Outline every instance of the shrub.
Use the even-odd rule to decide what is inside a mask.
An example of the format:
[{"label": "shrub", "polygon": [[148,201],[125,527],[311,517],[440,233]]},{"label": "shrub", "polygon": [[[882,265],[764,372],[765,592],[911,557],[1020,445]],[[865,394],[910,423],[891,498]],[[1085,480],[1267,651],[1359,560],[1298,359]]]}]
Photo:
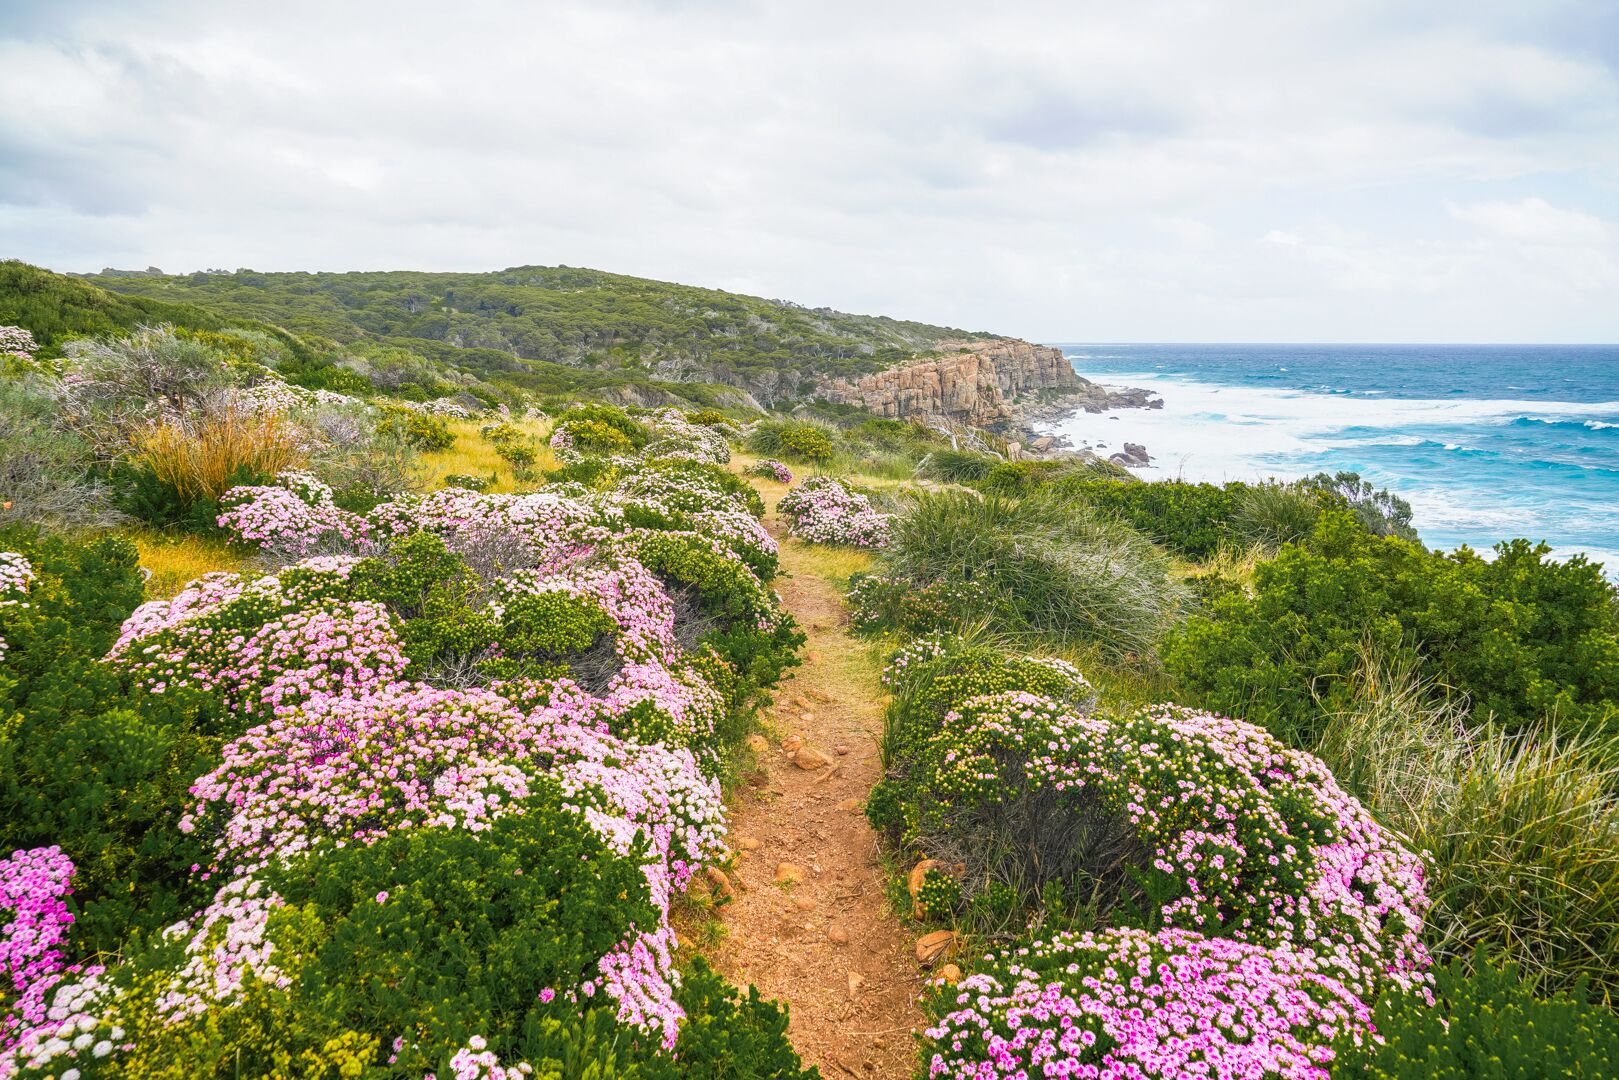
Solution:
[{"label": "shrub", "polygon": [[1366,1077],[1370,1080],[1471,1080],[1482,1076],[1525,1080],[1556,1076],[1594,1080],[1619,1075],[1619,1018],[1609,1009],[1587,1003],[1582,992],[1558,994],[1544,1000],[1535,997],[1511,964],[1497,966],[1480,956],[1471,965],[1459,959],[1437,972],[1433,1006],[1419,995],[1387,994],[1378,1002],[1370,1020],[1378,1036],[1374,1039],[1345,1034],[1338,1039],[1334,1076]]},{"label": "shrub", "polygon": [[713,463],[682,458],[653,460],[642,467],[641,475],[658,477],[672,484],[689,486],[724,497],[732,497],[756,518],[763,517],[765,510],[763,499],[755,488],[737,475]]},{"label": "shrub", "polygon": [[1062,473],[1050,484],[1051,495],[1080,499],[1102,514],[1117,516],[1146,536],[1187,558],[1202,559],[1213,556],[1229,538],[1237,488],[1165,480],[1149,482],[1099,478],[1090,471]]},{"label": "shrub", "polygon": [[1515,728],[1548,716],[1569,724],[1610,723],[1619,711],[1619,596],[1598,567],[1579,555],[1563,563],[1550,561],[1548,547],[1518,540],[1498,545],[1494,562],[1465,549],[1445,556],[1406,540],[1370,536],[1347,510],[1324,513],[1307,544],[1291,546],[1255,570],[1254,593],[1228,592],[1177,631],[1165,649],[1165,663],[1196,700],[1207,707],[1248,715],[1297,745],[1313,745],[1325,714],[1345,707],[1363,644],[1386,656],[1414,647],[1422,658],[1421,674],[1469,696],[1477,709]]},{"label": "shrub", "polygon": [[0,526],[15,522],[26,522],[62,528],[78,528],[110,524],[119,519],[103,485],[91,478],[92,447],[75,435],[62,431],[53,422],[54,404],[49,398],[17,383],[0,381]]},{"label": "shrub", "polygon": [[1009,634],[1093,641],[1115,656],[1149,654],[1181,603],[1183,589],[1169,577],[1169,560],[1138,534],[1124,526],[1104,521],[1059,496],[1020,499],[960,492],[916,495],[896,518],[878,568],[881,574],[917,589],[940,583],[964,587],[951,593],[966,600],[945,624],[959,627],[989,619]]},{"label": "shrub", "polygon": [[617,407],[598,404],[574,406],[561,416],[553,430],[549,445],[568,462],[581,455],[627,456],[648,445],[650,435],[646,428]]},{"label": "shrub", "polygon": [[824,463],[831,460],[835,450],[830,433],[824,428],[816,424],[785,420],[768,420],[757,422],[746,439],[749,451],[763,456],[777,456],[816,463]]},{"label": "shrub", "polygon": [[793,475],[790,469],[783,463],[769,459],[762,459],[749,466],[745,471],[748,475],[784,484],[791,484],[793,480]]},{"label": "shrub", "polygon": [[1277,1077],[1281,1080],[1320,1080],[1334,1034],[1364,1029],[1366,1009],[1344,985],[1313,970],[1308,960],[1290,953],[1173,930],[1153,935],[1140,930],[1116,929],[1096,933],[1068,934],[986,958],[985,969],[940,994],[936,1007],[942,1015],[926,1033],[932,1047],[928,1075],[975,1080],[994,1068],[1009,1076],[1059,1075],[1181,1078],[1195,1076]]},{"label": "shrub", "polygon": [[868,497],[837,478],[823,475],[810,477],[802,481],[779,500],[776,510],[788,521],[790,533],[808,542],[871,548],[882,548],[889,539],[892,516],[874,510]]},{"label": "shrub", "polygon": [[130,694],[114,671],[99,661],[117,637],[119,624],[141,599],[142,587],[133,547],[112,537],[79,543],[14,527],[0,530],[0,550],[26,559],[31,580],[17,603],[0,603],[0,784],[0,851],[56,845],[76,864],[74,948],[79,956],[117,949],[132,929],[154,930],[193,910],[199,896],[188,872],[201,850],[172,828],[191,782],[215,751],[211,742],[198,735],[186,700]]},{"label": "shrub", "polygon": [[178,334],[172,327],[144,327],[126,336],[75,340],[66,345],[61,389],[65,420],[91,436],[102,447],[115,447],[128,432],[168,415],[181,415],[233,382],[227,358],[196,337]]},{"label": "shrub", "polygon": [[1341,471],[1335,474],[1319,473],[1299,481],[1297,486],[1305,490],[1316,492],[1332,502],[1341,504],[1354,512],[1368,532],[1381,536],[1395,536],[1414,541],[1418,539],[1416,531],[1411,525],[1412,509],[1409,503],[1385,489],[1379,490],[1353,472]]},{"label": "shrub", "polygon": [[379,434],[396,437],[419,450],[431,452],[451,449],[456,444],[456,437],[445,418],[416,409],[393,405],[382,407],[381,416],[376,425],[376,429]]},{"label": "shrub", "polygon": [[498,480],[498,476],[485,477],[467,474],[457,474],[453,473],[445,475],[444,480],[445,486],[462,488],[480,493],[486,491]]}]

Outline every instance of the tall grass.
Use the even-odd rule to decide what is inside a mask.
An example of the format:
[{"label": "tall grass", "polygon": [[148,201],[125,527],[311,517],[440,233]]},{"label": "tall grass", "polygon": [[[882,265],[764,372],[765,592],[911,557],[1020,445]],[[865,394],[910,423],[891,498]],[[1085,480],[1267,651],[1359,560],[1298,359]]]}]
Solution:
[{"label": "tall grass", "polygon": [[1384,822],[1428,854],[1431,942],[1440,957],[1470,957],[1480,944],[1516,964],[1544,991],[1570,988],[1584,977],[1600,997],[1619,999],[1619,793],[1619,739],[1606,735],[1559,731],[1546,725],[1511,736],[1471,718],[1465,703],[1417,677],[1412,664],[1365,655],[1357,676],[1354,708],[1332,716],[1317,751],[1342,784]]},{"label": "tall grass", "polygon": [[913,495],[896,521],[891,543],[883,556],[882,571],[892,578],[921,585],[945,582],[961,585],[962,609],[952,613],[960,624],[991,617],[1013,635],[1095,643],[1111,656],[1149,654],[1184,600],[1185,588],[1171,578],[1169,558],[1130,527],[1094,515],[1081,506],[1051,497],[1012,498],[961,491],[945,491]]},{"label": "tall grass", "polygon": [[159,423],[138,436],[134,460],[149,467],[154,475],[190,501],[217,499],[245,476],[266,477],[301,464],[304,458],[300,430],[277,413],[258,414],[230,407],[211,414],[196,414]]},{"label": "tall grass", "polygon": [[1288,543],[1299,541],[1309,535],[1321,513],[1321,503],[1317,496],[1297,485],[1271,481],[1244,486],[1237,495],[1232,518],[1232,532],[1239,541],[1247,545],[1258,545],[1272,554]]}]

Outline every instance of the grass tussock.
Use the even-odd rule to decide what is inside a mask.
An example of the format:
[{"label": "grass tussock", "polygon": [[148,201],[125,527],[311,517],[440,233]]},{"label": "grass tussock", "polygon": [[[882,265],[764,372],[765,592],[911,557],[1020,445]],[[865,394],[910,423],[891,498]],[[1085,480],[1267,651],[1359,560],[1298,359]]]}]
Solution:
[{"label": "grass tussock", "polygon": [[902,587],[950,584],[948,622],[958,625],[991,618],[1012,637],[1091,643],[1112,657],[1148,655],[1183,603],[1185,588],[1172,577],[1169,557],[1132,529],[1101,517],[1070,501],[1039,496],[1022,499],[960,491],[942,491],[911,495],[895,523],[891,544],[883,555],[879,572]]},{"label": "grass tussock", "polygon": [[1332,717],[1316,750],[1344,786],[1428,857],[1431,940],[1439,958],[1469,958],[1480,945],[1521,967],[1525,976],[1543,991],[1569,989],[1585,978],[1599,998],[1619,998],[1619,867],[1619,738],[1538,726],[1510,735],[1471,717],[1467,703],[1418,678],[1411,664],[1365,654],[1357,675],[1354,707]]},{"label": "grass tussock", "polygon": [[259,414],[228,407],[214,414],[193,415],[161,422],[138,435],[134,459],[189,501],[216,500],[245,477],[263,478],[300,465],[305,458],[298,429],[278,413]]}]

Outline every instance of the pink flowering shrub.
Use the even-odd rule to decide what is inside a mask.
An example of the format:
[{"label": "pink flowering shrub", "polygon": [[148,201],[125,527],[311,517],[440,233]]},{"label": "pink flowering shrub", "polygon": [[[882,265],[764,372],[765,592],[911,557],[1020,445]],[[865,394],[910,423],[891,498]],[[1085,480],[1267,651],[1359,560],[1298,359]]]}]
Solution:
[{"label": "pink flowering shrub", "polygon": [[777,511],[787,519],[791,533],[808,542],[869,548],[881,548],[887,544],[893,516],[875,510],[866,496],[855,491],[840,479],[825,475],[808,477],[791,490],[778,502]]},{"label": "pink flowering shrub", "polygon": [[1350,988],[1316,968],[1307,955],[1169,929],[1153,934],[1132,928],[1066,935],[984,959],[983,969],[942,994],[937,1006],[942,1015],[926,1034],[934,1043],[927,1074],[952,1078],[1037,1075],[1122,1080],[1200,1076],[1329,1080],[1330,1042],[1340,1031],[1365,1029],[1370,1012]]},{"label": "pink flowering shrub", "polygon": [[314,694],[357,695],[399,679],[407,665],[392,616],[382,604],[312,597],[298,588],[325,577],[328,586],[341,580],[344,570],[291,574],[292,588],[275,576],[245,584],[226,575],[211,575],[171,601],[146,604],[132,615],[107,659],[127,669],[139,685],[155,695],[183,688],[218,694],[226,710],[248,720],[289,712]]},{"label": "pink flowering shrub", "polygon": [[324,550],[351,550],[365,547],[369,529],[367,520],[335,506],[331,489],[313,476],[299,472],[280,473],[273,485],[234,487],[220,499],[221,510],[216,523],[237,543],[260,549],[272,556],[293,561]]},{"label": "pink flowering shrub", "polygon": [[0,926],[4,926],[4,936],[0,938],[0,1055],[6,1052],[32,1029],[46,1021],[46,995],[66,973],[63,944],[74,917],[67,910],[66,898],[71,892],[72,862],[57,847],[14,851],[0,863]]},{"label": "pink flowering shrub", "polygon": [[[700,1010],[701,1053],[729,1062],[728,1040],[779,1062],[763,1075],[799,1075],[773,1008],[726,998],[707,974],[694,996],[683,983],[669,909],[695,875],[723,853],[724,809],[717,777],[721,754],[803,639],[760,574],[774,572],[775,543],[759,523],[756,493],[716,466],[724,439],[672,416],[652,419],[648,446],[603,485],[500,496],[454,489],[395,498],[362,517],[337,510],[325,485],[300,473],[229,493],[220,523],[283,568],[270,574],[210,574],[128,616],[103,661],[180,716],[209,696],[207,772],[193,780],[177,824],[214,899],[108,971],[55,980],[0,1054],[0,1078],[35,1069],[122,1077],[177,1054],[200,1074],[259,1074],[272,1066],[250,1033],[273,1024],[314,1068],[339,1047],[374,1045],[390,1070],[496,1076],[563,1067],[579,1024],[618,1056],[603,1069],[668,1059],[687,1030],[685,1000]],[[743,1018],[732,1031],[712,1027],[720,1015]]]},{"label": "pink flowering shrub", "polygon": [[953,876],[930,870],[916,899],[924,914],[1003,929],[1034,918],[1060,928],[1078,899],[1088,920],[1115,924],[1090,934],[1036,932],[1024,945],[984,957],[973,975],[932,999],[931,1075],[954,1077],[1021,1075],[1163,1078],[1197,1075],[1325,1080],[1335,1037],[1368,1038],[1369,1006],[1381,992],[1426,994],[1430,980],[1422,934],[1429,905],[1421,861],[1341,788],[1318,758],[1284,745],[1252,724],[1169,705],[1098,712],[1088,684],[1071,664],[948,639],[922,639],[897,652],[883,676],[894,696],[883,744],[887,777],[872,791],[867,816],[895,842],[959,869]]},{"label": "pink flowering shrub", "polygon": [[26,328],[8,325],[0,325],[0,359],[15,359],[25,361],[30,361],[38,350],[38,345],[31,332]]},{"label": "pink flowering shrub", "polygon": [[785,484],[791,484],[794,478],[790,468],[782,462],[771,459],[762,459],[748,466],[746,470],[747,475],[753,476]]}]

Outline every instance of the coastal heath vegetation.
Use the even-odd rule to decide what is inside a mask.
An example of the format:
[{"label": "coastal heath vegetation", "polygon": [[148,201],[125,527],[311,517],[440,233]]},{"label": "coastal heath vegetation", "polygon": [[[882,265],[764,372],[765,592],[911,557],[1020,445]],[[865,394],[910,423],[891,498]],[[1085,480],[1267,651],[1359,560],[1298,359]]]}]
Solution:
[{"label": "coastal heath vegetation", "polygon": [[[1429,551],[1411,529],[1410,506],[1350,473],[1254,484],[1144,483],[1096,459],[1017,460],[1002,435],[874,417],[794,385],[789,410],[765,415],[696,382],[672,390],[646,374],[673,292],[643,292],[611,341],[585,325],[541,339],[532,314],[633,285],[584,271],[475,282],[381,275],[376,302],[338,313],[311,305],[277,275],[135,276],[120,292],[0,264],[0,316],[16,310],[0,391],[8,520],[0,539],[0,1076],[399,1075],[809,1076],[787,1038],[787,1008],[730,986],[675,939],[672,905],[724,852],[725,798],[759,714],[805,641],[775,590],[782,544],[801,545],[795,565],[849,580],[850,624],[883,660],[882,777],[863,808],[893,866],[900,912],[929,942],[921,1075],[1344,1076],[1474,1075],[1482,1062],[1603,1071],[1612,1057],[1619,923],[1619,598],[1599,567],[1514,539],[1488,553]],[[850,349],[853,336],[880,335],[895,356],[927,345],[918,329],[839,322],[787,344],[747,306],[716,311],[759,332],[680,345],[690,378],[721,354],[767,385],[784,349],[845,374],[890,354]],[[269,296],[295,329],[257,322]]]},{"label": "coastal heath vegetation", "polygon": [[[721,777],[803,638],[769,586],[777,554],[754,489],[718,465],[730,452],[680,416],[592,408],[559,418],[559,430],[602,427],[643,448],[614,458],[610,482],[507,494],[443,488],[350,508],[318,474],[291,469],[226,488],[214,523],[251,567],[203,574],[166,599],[147,600],[134,546],[116,536],[73,540],[15,526],[0,543],[0,689],[3,825],[0,903],[8,912],[0,1075],[155,1076],[205,1073],[508,1076],[568,1068],[606,1076],[804,1076],[779,1006],[731,989],[698,960],[676,956],[668,906],[703,865],[721,854]],[[216,416],[202,393],[174,405],[178,417]],[[136,417],[114,417],[106,426],[142,430]],[[159,413],[148,432],[179,421]]]}]

